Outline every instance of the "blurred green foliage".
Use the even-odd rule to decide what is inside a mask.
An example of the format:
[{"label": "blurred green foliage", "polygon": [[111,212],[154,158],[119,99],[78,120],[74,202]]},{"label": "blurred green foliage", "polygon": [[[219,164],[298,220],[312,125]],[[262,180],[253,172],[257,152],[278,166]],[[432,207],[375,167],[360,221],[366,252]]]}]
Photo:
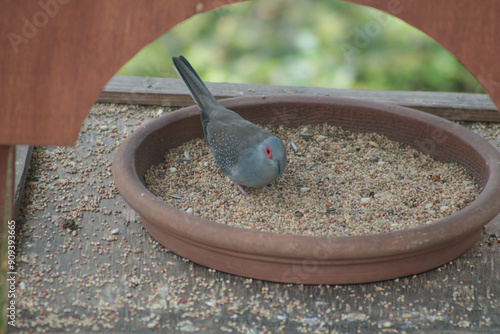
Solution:
[{"label": "blurred green foliage", "polygon": [[188,59],[204,80],[216,82],[239,82],[261,84],[390,90],[483,92],[476,80],[455,58],[425,34],[398,19],[371,8],[334,0],[304,0],[300,1],[280,0],[267,1],[255,0],[224,7],[207,13],[199,14],[175,27],[142,50],[119,71],[118,75],[165,77],[178,77],[172,67],[171,57],[182,54]]}]

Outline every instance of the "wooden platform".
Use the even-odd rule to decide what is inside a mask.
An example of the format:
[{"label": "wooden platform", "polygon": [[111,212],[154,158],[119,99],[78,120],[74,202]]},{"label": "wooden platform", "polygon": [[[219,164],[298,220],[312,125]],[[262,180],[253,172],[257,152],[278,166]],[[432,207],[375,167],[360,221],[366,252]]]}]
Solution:
[{"label": "wooden platform", "polygon": [[[445,93],[425,92],[389,91],[343,89],[291,86],[277,86],[231,83],[206,83],[208,87],[215,97],[220,98],[236,97],[246,95],[267,95],[300,94],[327,96],[346,97],[385,103],[392,103],[434,114],[447,119],[489,122],[500,122],[500,113],[487,94]],[[186,88],[182,83],[181,79],[115,76],[108,83],[98,98],[98,102],[107,103],[125,103],[168,106],[188,106],[193,105],[193,101]]]},{"label": "wooden platform", "polygon": [[[434,333],[494,333],[500,331],[500,223],[500,216],[487,225],[477,244],[460,258],[440,268],[415,276],[377,283],[341,286],[317,286],[287,285],[247,279],[214,271],[181,258],[159,245],[142,226],[135,212],[126,205],[114,188],[111,172],[111,163],[115,149],[124,138],[140,125],[169,111],[169,104],[193,104],[177,81],[171,90],[159,84],[132,86],[119,93],[118,78],[108,84],[99,101],[158,103],[165,106],[142,106],[127,104],[96,104],[84,123],[77,145],[73,147],[36,148],[33,153],[30,171],[26,179],[24,201],[16,223],[22,237],[18,255],[16,303],[18,311],[15,327],[9,327],[9,332],[86,332],[91,331],[108,332],[169,333],[173,332],[294,333],[301,332],[330,333],[380,332],[399,333],[429,332]],[[448,110],[446,115],[469,115],[499,115],[486,96],[416,93],[412,106],[432,110]],[[469,123],[464,125],[488,139],[497,148],[500,144],[500,125],[496,123]],[[412,104],[411,93],[378,92],[372,98],[395,102],[406,95],[400,102],[405,105]],[[218,95],[229,96],[261,93],[260,88],[241,85],[234,90],[225,92],[221,85]],[[176,100],[167,95],[177,88]],[[273,88],[282,93],[293,88]],[[148,94],[155,88],[160,94]],[[441,101],[432,109],[433,101]]]}]

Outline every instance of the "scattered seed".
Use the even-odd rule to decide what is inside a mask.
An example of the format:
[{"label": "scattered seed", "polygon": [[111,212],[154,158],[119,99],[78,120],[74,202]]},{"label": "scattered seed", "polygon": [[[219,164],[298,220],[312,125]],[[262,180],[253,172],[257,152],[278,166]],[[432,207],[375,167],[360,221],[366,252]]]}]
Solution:
[{"label": "scattered seed", "polygon": [[369,203],[371,199],[370,197],[365,197],[367,198],[361,198],[360,202],[362,203],[360,204],[365,204]]},{"label": "scattered seed", "polygon": [[[146,114],[154,118],[159,107],[128,106],[97,104],[84,124],[76,147],[35,147],[20,215],[25,222],[19,224],[22,249],[18,255],[17,272],[16,309],[20,315],[17,330],[25,332],[84,331],[118,331],[123,326],[141,332],[149,323],[158,331],[204,330],[253,333],[275,331],[325,332],[330,328],[360,328],[370,332],[426,329],[443,321],[453,327],[491,330],[496,314],[497,290],[477,289],[482,280],[466,282],[475,273],[459,273],[464,279],[456,280],[455,269],[467,268],[474,259],[485,257],[484,248],[479,242],[472,252],[474,256],[460,258],[453,267],[442,266],[436,270],[445,279],[428,281],[408,277],[373,285],[384,286],[381,290],[370,290],[370,286],[311,286],[276,284],[231,276],[196,266],[160,246],[140,224],[140,218],[117,196],[113,206],[104,203],[117,193],[109,173],[111,165],[112,152]],[[429,224],[462,208],[481,190],[468,173],[454,165],[438,163],[419,153],[416,158],[410,149],[399,143],[395,146],[401,156],[394,157],[393,144],[377,136],[381,149],[375,149],[365,143],[372,135],[354,134],[329,127],[311,127],[294,130],[273,130],[287,143],[296,142],[304,156],[289,151],[290,163],[283,177],[266,187],[247,189],[251,197],[243,198],[228,179],[221,176],[203,140],[201,146],[189,150],[193,163],[179,167],[175,160],[183,152],[174,148],[168,164],[157,170],[158,184],[147,186],[155,189],[157,196],[184,211],[193,208],[196,214],[218,223],[282,233],[337,236],[371,234]],[[429,309],[429,302],[413,294],[422,285],[449,292],[449,302]],[[70,234],[60,233],[63,222],[70,219],[87,223]],[[114,242],[105,242],[110,230],[122,222],[128,226]],[[117,140],[113,147],[83,145],[90,135],[93,142],[105,143],[108,136]],[[362,197],[372,198],[364,212],[351,216],[350,212],[358,208]],[[328,137],[320,143],[300,137],[302,131]],[[486,245],[490,251],[499,245],[498,236],[491,234]],[[441,175],[439,182],[433,189],[426,175]],[[321,169],[314,172],[305,169],[314,162],[321,163]],[[379,159],[390,162],[390,167],[383,168],[376,163]],[[302,275],[309,266],[298,266],[294,273]],[[476,261],[478,269],[488,267],[489,261]],[[180,201],[168,196],[177,193],[184,194],[184,200]],[[369,307],[383,307],[383,313],[371,312]],[[302,186],[311,188],[308,193],[300,193],[297,189]],[[393,328],[381,328],[387,320],[394,324]],[[169,173],[170,166],[178,166],[178,173]],[[99,128],[104,124],[109,124],[108,134]],[[296,211],[302,212],[305,218],[294,217]],[[128,123],[127,114],[132,115],[134,123]],[[115,120],[126,122],[125,130]],[[449,206],[449,210],[441,212],[440,206]],[[489,127],[500,129],[499,125],[489,123]],[[497,129],[492,139],[499,139]],[[402,302],[401,296],[411,300]],[[419,209],[419,220],[414,214]]]},{"label": "scattered seed", "polygon": [[321,165],[319,163],[315,163],[313,164],[308,167],[307,166],[307,170],[312,170],[317,168]]},{"label": "scattered seed", "polygon": [[326,140],[327,137],[323,135],[318,135],[316,139],[318,141],[322,141]]},{"label": "scattered seed", "polygon": [[60,224],[60,226],[66,229],[73,231],[79,228],[78,224],[73,220],[75,219],[63,219],[63,218],[59,220]]}]

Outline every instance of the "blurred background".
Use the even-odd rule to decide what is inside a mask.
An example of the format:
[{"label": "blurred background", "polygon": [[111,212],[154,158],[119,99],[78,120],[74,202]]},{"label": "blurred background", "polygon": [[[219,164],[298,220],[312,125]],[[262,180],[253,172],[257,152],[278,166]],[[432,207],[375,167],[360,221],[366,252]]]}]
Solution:
[{"label": "blurred background", "polygon": [[230,82],[277,85],[411,91],[428,91],[484,93],[474,77],[449,53],[426,35],[400,20],[371,8],[334,0],[304,0],[300,1],[280,0],[267,1],[256,0],[227,6],[207,13],[199,14],[175,27],[142,50],[119,70],[118,75],[161,77],[178,77],[173,69],[171,57],[182,54],[190,61],[203,80],[215,82]]}]

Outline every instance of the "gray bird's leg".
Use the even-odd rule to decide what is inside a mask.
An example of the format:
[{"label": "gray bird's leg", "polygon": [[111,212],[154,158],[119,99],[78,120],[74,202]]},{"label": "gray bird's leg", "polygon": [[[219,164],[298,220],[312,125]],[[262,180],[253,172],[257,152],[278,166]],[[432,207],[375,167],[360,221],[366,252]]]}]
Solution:
[{"label": "gray bird's leg", "polygon": [[244,189],[243,186],[237,183],[234,183],[236,186],[245,197],[249,197],[249,196]]}]

